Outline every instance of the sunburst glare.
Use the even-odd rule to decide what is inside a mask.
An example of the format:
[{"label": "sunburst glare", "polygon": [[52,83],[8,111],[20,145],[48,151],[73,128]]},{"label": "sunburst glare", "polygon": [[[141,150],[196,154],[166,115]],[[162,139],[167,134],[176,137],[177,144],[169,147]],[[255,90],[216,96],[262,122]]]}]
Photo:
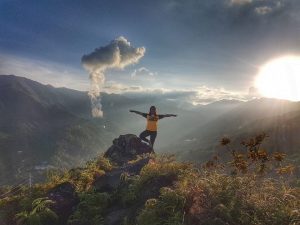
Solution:
[{"label": "sunburst glare", "polygon": [[256,86],[262,96],[272,98],[282,99],[294,101],[300,101],[300,56],[285,56],[270,61],[261,68],[258,75],[256,79]]}]

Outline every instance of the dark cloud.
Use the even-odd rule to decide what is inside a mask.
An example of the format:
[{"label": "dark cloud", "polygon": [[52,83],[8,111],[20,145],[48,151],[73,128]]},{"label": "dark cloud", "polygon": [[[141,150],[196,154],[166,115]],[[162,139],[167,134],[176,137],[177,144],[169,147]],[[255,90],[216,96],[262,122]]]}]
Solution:
[{"label": "dark cloud", "polygon": [[[204,74],[209,74],[211,80],[219,85],[224,84],[228,87],[227,81],[233,84],[230,88],[235,88],[243,85],[243,89],[249,87],[251,81],[258,71],[257,68],[270,59],[280,55],[289,54],[300,54],[300,47],[299,43],[300,39],[300,1],[296,0],[223,0],[205,1],[191,0],[187,1],[179,0],[173,0],[166,3],[165,9],[168,14],[174,21],[174,26],[178,31],[177,36],[185,35],[180,43],[185,48],[180,48],[179,54],[183,56],[181,60],[176,63],[182,66],[187,65],[194,68]],[[207,65],[201,63],[208,62]]]},{"label": "dark cloud", "polygon": [[287,29],[299,23],[299,15],[297,19],[295,16],[300,8],[300,1],[296,0],[226,0],[204,1],[192,0],[188,1],[178,0],[172,0],[166,4],[170,7],[165,7],[172,16],[172,18],[188,27],[186,30],[192,29],[192,34],[200,40],[204,40],[208,38],[212,40],[224,39],[219,43],[223,43],[227,41],[236,41],[236,38],[240,38],[240,40],[246,40],[258,35],[263,35],[274,34],[266,32],[281,28],[282,25],[288,25]]},{"label": "dark cloud", "polygon": [[[95,0],[85,1],[81,0],[67,1],[52,1],[17,0],[0,2],[0,52],[9,53],[27,58],[38,58],[70,65],[79,69],[78,60],[87,49],[93,49],[97,43],[106,43],[116,36],[123,35],[127,37],[139,46],[147,46],[148,53],[143,62],[144,66],[152,71],[159,71],[158,79],[165,79],[164,89],[173,84],[171,80],[182,80],[192,86],[197,82],[211,86],[222,86],[230,89],[247,90],[257,72],[257,68],[272,58],[286,54],[300,54],[300,0],[155,0],[123,1],[119,0],[101,1]],[[113,66],[116,55],[108,55],[113,46],[103,46],[100,54],[96,51],[89,56],[84,57],[89,71],[99,67],[101,68]],[[90,57],[101,60],[100,64],[94,62]],[[98,75],[97,79],[105,78]],[[123,67],[121,62],[118,68]],[[134,84],[130,78],[129,83]]]},{"label": "dark cloud", "polygon": [[[196,20],[202,24],[208,22],[211,26],[215,21],[221,22],[222,25],[226,24],[228,20],[238,17],[243,20],[243,18],[250,18],[255,15],[259,14],[255,9],[265,9],[269,13],[271,12],[275,14],[283,14],[290,15],[293,11],[298,10],[300,6],[300,2],[296,0],[223,0],[205,1],[191,0],[187,1],[179,0],[171,0],[166,3],[167,7],[165,7],[167,11],[176,15],[178,20],[185,19]],[[195,23],[190,23],[188,25],[192,25]],[[202,18],[204,20],[197,20]],[[291,20],[293,19],[291,16]]]}]

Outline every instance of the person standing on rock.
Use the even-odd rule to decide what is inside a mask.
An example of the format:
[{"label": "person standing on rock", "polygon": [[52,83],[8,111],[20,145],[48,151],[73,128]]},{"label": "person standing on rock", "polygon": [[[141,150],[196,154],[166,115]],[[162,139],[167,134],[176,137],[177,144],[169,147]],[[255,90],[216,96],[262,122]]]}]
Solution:
[{"label": "person standing on rock", "polygon": [[[142,140],[148,143],[153,149],[154,144],[157,134],[157,126],[158,120],[167,117],[175,117],[178,115],[172,114],[164,114],[164,115],[156,113],[156,108],[155,106],[151,106],[149,112],[150,113],[143,113],[138,111],[132,110],[129,111],[132,112],[142,116],[146,118],[147,120],[146,130],[143,131],[139,136]],[[150,140],[147,139],[148,136],[150,136]]]}]

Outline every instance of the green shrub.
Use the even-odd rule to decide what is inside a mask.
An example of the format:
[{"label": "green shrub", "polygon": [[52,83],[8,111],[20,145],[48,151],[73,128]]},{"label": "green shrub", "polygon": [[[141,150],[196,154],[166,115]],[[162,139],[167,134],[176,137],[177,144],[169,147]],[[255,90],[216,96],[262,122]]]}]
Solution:
[{"label": "green shrub", "polygon": [[[146,166],[144,166],[139,175],[132,177],[127,180],[128,185],[122,190],[120,196],[124,205],[132,204],[140,197],[141,193],[150,188],[154,185],[161,185],[154,182],[162,178],[162,180],[168,180],[176,181],[178,177],[183,171],[191,166],[190,164],[180,163],[175,160],[174,156],[167,156],[165,155],[151,160]],[[158,189],[159,191],[159,186]]]},{"label": "green shrub", "polygon": [[18,225],[54,225],[58,221],[58,217],[55,212],[54,212],[49,208],[51,204],[55,203],[47,198],[38,198],[32,202],[32,207],[31,211],[23,211],[19,213],[16,214],[16,220]]},{"label": "green shrub", "polygon": [[185,198],[170,188],[161,188],[161,194],[158,199],[148,199],[145,205],[145,207],[142,211],[137,218],[137,224],[140,225],[181,225],[183,221],[184,216],[184,212]]},{"label": "green shrub", "polygon": [[105,159],[105,158],[101,156],[93,160],[91,160],[86,163],[85,167],[81,168],[75,168],[68,171],[51,171],[48,175],[49,184],[49,188],[57,185],[64,182],[70,182],[75,185],[77,191],[82,192],[90,190],[95,179],[105,174],[105,171],[108,171],[112,169],[112,167],[108,159]]},{"label": "green shrub", "polygon": [[71,215],[68,221],[68,225],[95,225],[95,224],[99,225],[103,224],[103,214],[110,203],[110,195],[106,193],[101,193],[87,192],[89,193],[84,193],[80,194],[80,202],[78,205],[76,210],[73,215]]}]

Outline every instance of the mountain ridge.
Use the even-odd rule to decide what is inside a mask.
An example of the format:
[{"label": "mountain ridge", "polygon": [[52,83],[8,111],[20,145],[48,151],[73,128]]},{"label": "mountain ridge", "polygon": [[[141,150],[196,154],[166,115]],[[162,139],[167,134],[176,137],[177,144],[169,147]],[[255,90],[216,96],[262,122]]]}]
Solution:
[{"label": "mountain ridge", "polygon": [[[102,103],[105,117],[98,119],[91,118],[90,101],[86,92],[82,92],[65,88],[57,88],[13,75],[9,76],[1,75],[0,80],[0,166],[2,172],[0,179],[14,181],[17,177],[28,176],[26,170],[19,174],[20,168],[33,168],[45,163],[50,166],[57,165],[68,168],[76,163],[82,163],[107,148],[112,138],[119,133],[140,133],[145,127],[144,118],[130,114],[128,109],[134,109],[144,111],[151,105],[156,105],[159,109],[159,113],[163,112],[178,114],[176,121],[165,119],[159,122],[159,135],[156,142],[157,152],[170,152],[184,155],[185,159],[201,161],[213,154],[218,147],[219,140],[226,134],[237,142],[246,136],[256,134],[264,131],[273,137],[282,137],[284,123],[291,124],[298,124],[298,115],[299,103],[272,99],[256,99],[246,102],[242,102],[234,100],[223,100],[207,105],[193,111],[189,109],[178,107],[177,103],[168,101],[168,96],[129,96],[118,94],[102,94]],[[286,143],[282,138],[278,138],[271,148],[276,149],[284,145],[279,142]],[[297,143],[295,135],[290,134],[291,143]],[[288,146],[296,155],[298,146]],[[299,132],[297,125],[290,132]]]},{"label": "mountain ridge", "polygon": [[[2,134],[0,137],[0,145],[1,155],[0,164],[8,169],[2,171],[1,180],[9,180],[13,181],[20,176],[24,176],[27,170],[44,161],[52,164],[53,155],[65,153],[69,155],[73,150],[77,154],[90,154],[103,146],[105,149],[105,140],[96,140],[97,136],[101,133],[105,136],[109,135],[101,125],[102,121],[93,121],[90,112],[90,105],[88,97],[85,93],[73,90],[62,88],[57,88],[47,85],[43,85],[35,81],[20,77],[19,76],[0,76],[1,81],[0,84],[0,130]],[[83,134],[84,129],[94,139],[99,146],[84,147],[84,143],[90,138]],[[77,144],[71,151],[71,146],[78,141],[80,140],[82,147]],[[22,167],[27,169],[20,174],[18,173]],[[74,134],[80,139],[73,139]],[[78,135],[81,134],[82,138]]]}]

